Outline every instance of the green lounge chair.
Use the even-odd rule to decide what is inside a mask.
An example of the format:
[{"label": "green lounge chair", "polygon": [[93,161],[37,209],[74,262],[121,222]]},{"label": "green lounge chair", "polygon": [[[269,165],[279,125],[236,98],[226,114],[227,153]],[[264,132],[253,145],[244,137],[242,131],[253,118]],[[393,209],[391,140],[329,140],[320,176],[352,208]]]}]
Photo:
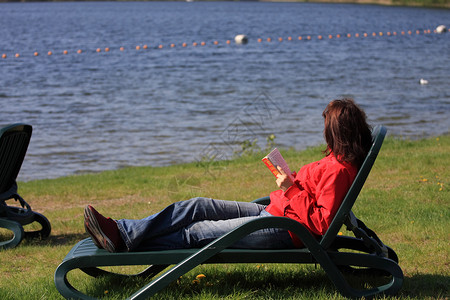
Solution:
[{"label": "green lounge chair", "polygon": [[[44,238],[49,236],[51,229],[50,223],[45,216],[36,212],[33,212],[30,206],[17,192],[17,186],[16,179],[22,165],[31,138],[32,128],[30,125],[22,124],[13,124],[0,129],[0,227],[13,231],[13,238],[5,241],[0,241],[0,249],[5,249],[15,247],[21,242],[24,237],[39,237]],[[39,230],[25,232],[22,226],[37,222],[43,227]],[[20,202],[20,206],[10,206],[5,202],[13,199]]]},{"label": "green lounge chair", "polygon": [[[130,276],[111,273],[99,268],[107,266],[144,265],[149,267],[141,273],[134,275],[149,278],[150,282],[132,295],[129,299],[145,299],[153,295],[184,274],[200,264],[241,263],[296,263],[319,264],[324,270],[342,295],[349,297],[370,297],[380,294],[396,294],[403,284],[403,274],[394,251],[382,243],[375,234],[352,215],[351,210],[376,158],[387,131],[384,127],[375,127],[374,132],[374,142],[370,152],[361,167],[353,184],[346,196],[330,227],[324,236],[318,240],[301,224],[291,219],[282,217],[268,217],[250,221],[200,249],[191,249],[156,251],[111,253],[96,247],[90,238],[81,241],[73,247],[56,270],[54,280],[58,290],[65,298],[87,299],[91,298],[77,290],[68,282],[67,273],[74,269],[80,269],[89,275],[95,277],[107,274],[114,276]],[[270,227],[285,228],[296,234],[303,241],[305,248],[300,249],[266,250],[228,249],[235,241],[256,230]],[[342,274],[350,271],[356,273],[368,273],[375,276],[388,276],[388,283],[364,290],[351,287]],[[355,237],[337,235],[344,224],[355,233]],[[175,265],[156,278],[150,279],[171,265]],[[255,200],[260,203],[266,203],[270,200],[267,197]]]}]

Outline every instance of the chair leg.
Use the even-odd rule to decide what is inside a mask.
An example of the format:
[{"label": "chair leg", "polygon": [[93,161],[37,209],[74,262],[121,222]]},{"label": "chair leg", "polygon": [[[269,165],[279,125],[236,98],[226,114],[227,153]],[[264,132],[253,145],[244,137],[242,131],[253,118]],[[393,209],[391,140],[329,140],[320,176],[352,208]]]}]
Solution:
[{"label": "chair leg", "polygon": [[[359,298],[363,297],[367,298],[371,298],[377,295],[383,294],[388,295],[395,295],[401,287],[403,282],[403,272],[396,262],[390,259],[368,254],[356,253],[330,253],[332,260],[335,264],[326,270],[329,277],[333,282],[344,297]],[[355,266],[365,268],[369,270],[378,270],[379,274],[383,276],[389,274],[391,278],[389,283],[366,290],[353,289],[344,278],[339,270],[339,266]],[[377,275],[374,271],[371,275]]]},{"label": "chair leg", "polygon": [[42,227],[42,229],[34,231],[29,231],[25,232],[25,236],[28,238],[46,238],[50,235],[51,229],[51,225],[47,218],[43,215],[39,213],[33,211],[34,215],[34,222],[38,222]]},{"label": "chair leg", "polygon": [[[372,250],[365,245],[363,240],[351,237],[342,236],[337,238],[332,246],[336,252],[340,252],[341,249],[346,250],[354,250],[358,252],[367,254],[371,254],[373,250]],[[340,271],[346,274],[351,274],[355,276],[363,276],[367,275],[382,276],[388,276],[391,274],[389,272],[375,268],[355,268],[350,265],[342,265],[337,267],[341,270]],[[387,250],[387,257],[393,261],[398,264],[398,257],[394,250],[388,246],[386,246]]]},{"label": "chair leg", "polygon": [[95,299],[84,294],[71,285],[68,280],[67,275],[71,270],[76,269],[78,262],[70,261],[63,261],[58,267],[55,272],[54,277],[55,286],[62,296],[67,299]]},{"label": "chair leg", "polygon": [[23,228],[21,224],[15,221],[10,220],[2,218],[0,218],[0,227],[5,228],[6,228],[12,231],[14,235],[12,239],[5,241],[0,242],[0,250],[2,249],[6,249],[16,247],[22,240],[24,236],[24,232]]}]

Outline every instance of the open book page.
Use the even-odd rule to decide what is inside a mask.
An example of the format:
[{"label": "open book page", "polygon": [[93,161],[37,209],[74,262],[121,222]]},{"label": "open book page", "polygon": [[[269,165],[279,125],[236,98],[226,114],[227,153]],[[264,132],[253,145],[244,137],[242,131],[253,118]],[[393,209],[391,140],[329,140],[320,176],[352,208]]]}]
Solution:
[{"label": "open book page", "polygon": [[277,167],[280,166],[284,171],[290,177],[293,182],[294,179],[292,173],[288,165],[284,159],[280,152],[277,148],[274,148],[269,154],[265,156],[262,160],[273,174],[276,176],[280,174]]}]

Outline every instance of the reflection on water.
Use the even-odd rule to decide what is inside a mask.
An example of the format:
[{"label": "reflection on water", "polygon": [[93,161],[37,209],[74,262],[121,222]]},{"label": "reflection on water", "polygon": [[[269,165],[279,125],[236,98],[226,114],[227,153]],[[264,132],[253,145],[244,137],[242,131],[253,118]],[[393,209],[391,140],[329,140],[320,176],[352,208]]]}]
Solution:
[{"label": "reflection on water", "polygon": [[[386,124],[390,134],[412,137],[446,134],[449,130],[449,34],[422,34],[423,30],[432,29],[450,19],[449,10],[341,4],[223,2],[219,3],[123,2],[71,3],[11,3],[1,5],[0,34],[2,38],[2,52],[8,53],[8,58],[0,60],[0,123],[26,122],[33,125],[34,131],[28,154],[20,174],[20,180],[55,177],[139,165],[159,166],[198,160],[206,156],[229,158],[243,141],[257,139],[262,146],[268,134],[275,134],[278,147],[293,147],[300,149],[322,142],[322,110],[331,99],[341,97],[354,97],[366,111],[372,124]],[[246,33],[251,41],[245,46],[225,43],[239,33]],[[401,35],[401,30],[421,30],[421,34]],[[385,32],[381,35],[362,37],[364,32]],[[149,49],[136,51],[135,46],[149,44]],[[45,53],[50,50],[55,54],[33,56],[34,51]],[[205,41],[208,45],[194,47],[191,43]],[[418,84],[421,77],[429,80],[427,85]],[[332,33],[333,38],[316,39]],[[76,54],[76,49],[83,49],[83,54]],[[352,18],[335,17],[349,14]],[[18,52],[22,52],[19,58],[12,57]],[[60,54],[66,49],[70,52],[66,55]],[[396,36],[386,33],[398,31]],[[181,47],[184,41],[190,46]]]}]

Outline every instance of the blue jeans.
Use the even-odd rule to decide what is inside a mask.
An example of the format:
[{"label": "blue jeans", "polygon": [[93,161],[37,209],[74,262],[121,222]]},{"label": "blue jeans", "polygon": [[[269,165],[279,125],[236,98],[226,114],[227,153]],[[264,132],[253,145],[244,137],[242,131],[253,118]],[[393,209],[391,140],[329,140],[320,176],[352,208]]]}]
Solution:
[{"label": "blue jeans", "polygon": [[[200,248],[219,237],[229,232],[244,223],[255,218],[270,216],[264,205],[248,202],[237,202],[198,197],[189,200],[173,203],[160,212],[139,220],[122,219],[117,221],[118,227],[127,247],[128,251],[163,250],[169,249]],[[250,234],[234,244],[233,248],[265,249],[286,248],[294,248],[292,240],[287,230],[275,228],[266,228]]]}]

